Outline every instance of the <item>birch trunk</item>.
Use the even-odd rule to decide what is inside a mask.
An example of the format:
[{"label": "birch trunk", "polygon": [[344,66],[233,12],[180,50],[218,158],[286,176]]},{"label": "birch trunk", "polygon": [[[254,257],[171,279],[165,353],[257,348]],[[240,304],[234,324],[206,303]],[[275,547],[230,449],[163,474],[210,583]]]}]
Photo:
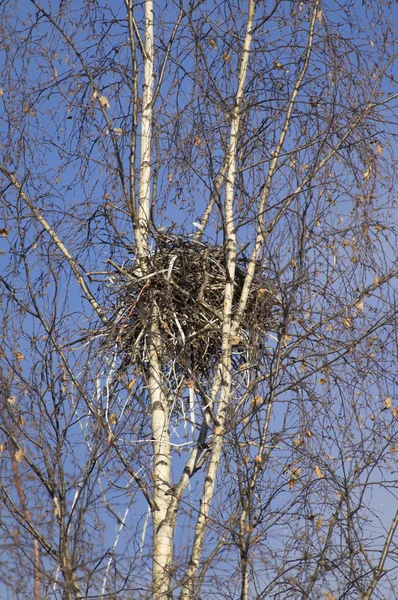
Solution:
[{"label": "birch trunk", "polygon": [[[232,117],[227,160],[228,167],[225,197],[226,239],[226,265],[227,277],[223,313],[222,344],[222,358],[220,366],[221,376],[221,385],[217,417],[218,425],[215,431],[215,435],[201,502],[187,575],[186,581],[181,593],[181,600],[188,600],[195,597],[195,580],[198,573],[211,502],[214,494],[217,473],[221,455],[225,418],[231,390],[232,379],[231,370],[231,338],[232,312],[236,259],[236,240],[234,220],[234,208],[233,204],[236,173],[236,161],[237,143],[241,118],[241,108],[248,65],[255,8],[255,0],[249,0],[248,17],[234,110]],[[215,402],[215,392],[212,399]]]}]

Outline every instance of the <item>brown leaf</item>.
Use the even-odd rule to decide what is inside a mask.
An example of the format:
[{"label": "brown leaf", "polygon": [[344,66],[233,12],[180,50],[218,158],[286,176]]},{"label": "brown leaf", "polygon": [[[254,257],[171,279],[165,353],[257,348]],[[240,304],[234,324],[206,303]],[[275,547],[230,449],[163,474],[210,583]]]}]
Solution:
[{"label": "brown leaf", "polygon": [[275,60],[274,63],[274,67],[279,70],[282,70],[284,68],[282,64],[279,61]]},{"label": "brown leaf", "polygon": [[319,531],[321,529],[323,522],[323,517],[321,516],[319,516],[316,522],[315,527],[316,531]]},{"label": "brown leaf", "polygon": [[127,387],[128,390],[131,390],[134,386],[136,382],[136,379],[134,379],[130,381]]},{"label": "brown leaf", "polygon": [[25,358],[25,356],[19,351],[17,351],[15,355],[16,360],[19,362]]},{"label": "brown leaf", "polygon": [[394,418],[398,418],[398,407],[396,406],[395,405],[392,409],[392,414]]},{"label": "brown leaf", "polygon": [[218,48],[217,47],[217,44],[215,40],[214,39],[210,39],[208,43],[209,43],[210,46],[214,49]]},{"label": "brown leaf", "polygon": [[113,425],[116,425],[118,421],[118,419],[117,414],[113,412],[113,414],[112,412],[109,418],[109,422]]},{"label": "brown leaf", "polygon": [[324,479],[324,475],[321,470],[319,466],[317,465],[315,468],[315,472],[318,478],[322,479],[323,477]]}]

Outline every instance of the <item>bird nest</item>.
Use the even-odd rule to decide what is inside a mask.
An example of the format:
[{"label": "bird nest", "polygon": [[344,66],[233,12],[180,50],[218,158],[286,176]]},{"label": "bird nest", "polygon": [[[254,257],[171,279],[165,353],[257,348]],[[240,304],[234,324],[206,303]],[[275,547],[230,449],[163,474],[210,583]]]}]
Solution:
[{"label": "bird nest", "polygon": [[[124,364],[142,364],[148,361],[151,336],[157,340],[156,344],[163,364],[174,362],[178,369],[191,374],[202,374],[212,368],[220,357],[221,347],[224,296],[227,277],[224,247],[207,244],[176,236],[157,236],[156,246],[147,256],[144,276],[136,260],[122,266],[111,263],[115,270],[110,279],[110,287],[117,300],[113,300],[114,314],[106,336],[113,344],[115,340],[124,356]],[[280,320],[280,302],[275,285],[265,275],[264,270],[258,263],[241,326],[232,340],[234,366],[247,362],[247,352],[263,344],[265,333],[276,329]],[[246,275],[247,260],[241,255],[236,262],[233,302],[233,314],[237,308]]]}]

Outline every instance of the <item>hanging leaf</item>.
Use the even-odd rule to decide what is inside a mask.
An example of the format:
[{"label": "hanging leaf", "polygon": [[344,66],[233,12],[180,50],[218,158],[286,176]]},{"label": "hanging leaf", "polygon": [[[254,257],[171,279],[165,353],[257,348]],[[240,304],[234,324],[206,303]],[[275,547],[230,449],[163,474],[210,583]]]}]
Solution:
[{"label": "hanging leaf", "polygon": [[99,102],[101,106],[107,110],[109,110],[110,106],[108,99],[104,96],[102,96],[99,98]]},{"label": "hanging leaf", "polygon": [[321,470],[319,466],[317,465],[315,468],[315,472],[318,478],[322,479],[323,477],[324,479],[324,475]]},{"label": "hanging leaf", "polygon": [[386,409],[389,409],[392,405],[392,398],[388,396],[388,397],[385,398],[384,403]]}]

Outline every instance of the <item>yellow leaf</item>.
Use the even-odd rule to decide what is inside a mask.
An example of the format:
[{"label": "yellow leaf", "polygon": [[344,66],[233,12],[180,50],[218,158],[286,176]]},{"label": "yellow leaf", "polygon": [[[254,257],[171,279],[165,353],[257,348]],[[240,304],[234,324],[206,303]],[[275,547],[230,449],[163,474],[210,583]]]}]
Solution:
[{"label": "yellow leaf", "polygon": [[383,150],[383,146],[379,143],[376,147],[376,151],[379,156],[382,155]]},{"label": "yellow leaf", "polygon": [[296,268],[297,266],[297,261],[293,258],[291,261],[292,268]]},{"label": "yellow leaf", "polygon": [[279,70],[282,70],[283,68],[283,66],[279,61],[275,60],[274,63],[274,67]]},{"label": "yellow leaf", "polygon": [[222,433],[222,427],[218,426],[217,426],[214,431],[215,435],[221,435]]},{"label": "yellow leaf", "polygon": [[392,409],[392,414],[394,418],[398,418],[398,407],[396,406],[395,405]]},{"label": "yellow leaf", "polygon": [[323,378],[321,378],[320,380],[319,378],[318,384],[323,385],[325,385],[327,382],[327,380]]},{"label": "yellow leaf", "polygon": [[223,55],[223,60],[225,61],[229,61],[230,59],[230,54],[229,56],[228,52],[225,52]]},{"label": "yellow leaf", "polygon": [[363,178],[364,180],[368,180],[371,176],[372,172],[372,168],[370,166],[369,169],[364,172],[363,174]]},{"label": "yellow leaf", "polygon": [[[93,100],[94,99],[98,98],[99,95],[97,91],[95,90],[94,89],[92,96]],[[79,85],[78,87],[78,92],[79,90]]]},{"label": "yellow leaf", "polygon": [[134,386],[136,382],[136,379],[132,379],[134,380],[131,380],[127,387],[128,390],[131,390]]},{"label": "yellow leaf", "polygon": [[305,372],[307,369],[306,363],[304,362],[302,362],[300,370],[301,372]]},{"label": "yellow leaf", "polygon": [[319,516],[316,522],[315,527],[316,531],[319,531],[321,528],[323,523],[323,519],[322,516]]},{"label": "yellow leaf", "polygon": [[350,318],[347,317],[343,319],[343,321],[344,325],[348,328],[350,328],[352,324]]},{"label": "yellow leaf", "polygon": [[388,396],[388,397],[385,398],[384,402],[385,408],[389,409],[392,405],[392,398]]},{"label": "yellow leaf", "polygon": [[16,360],[19,362],[25,358],[25,356],[19,351],[17,351],[15,355]]},{"label": "yellow leaf", "polygon": [[312,436],[312,432],[309,430],[308,429],[305,433],[306,437],[311,438]]},{"label": "yellow leaf", "polygon": [[375,419],[375,415],[372,413],[370,416],[371,421],[374,421]]},{"label": "yellow leaf", "polygon": [[16,396],[11,396],[13,397],[9,397],[8,400],[9,404],[13,405],[14,404],[16,400]]},{"label": "yellow leaf", "polygon": [[172,173],[169,173],[168,176],[168,181],[171,183],[173,181],[173,177]]},{"label": "yellow leaf", "polygon": [[316,466],[315,468],[315,472],[318,478],[324,478],[324,476],[320,468],[318,467],[320,466]]},{"label": "yellow leaf", "polygon": [[215,40],[214,39],[210,39],[209,41],[209,45],[214,49],[218,48],[217,47],[217,44]]},{"label": "yellow leaf", "polygon": [[377,286],[379,285],[380,281],[379,277],[376,276],[374,279],[374,285]]}]

